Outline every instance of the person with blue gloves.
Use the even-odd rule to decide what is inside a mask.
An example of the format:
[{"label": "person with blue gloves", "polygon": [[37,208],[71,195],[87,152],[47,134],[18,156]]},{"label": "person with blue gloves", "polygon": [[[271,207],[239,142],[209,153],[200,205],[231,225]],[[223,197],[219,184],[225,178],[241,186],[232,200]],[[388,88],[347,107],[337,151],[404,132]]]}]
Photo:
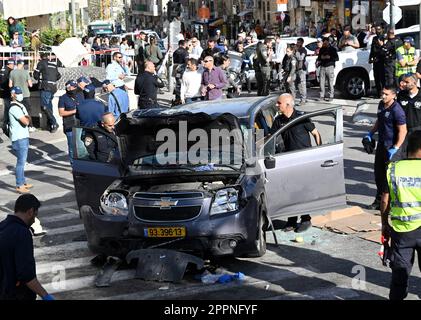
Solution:
[{"label": "person with blue gloves", "polygon": [[37,279],[32,236],[30,229],[31,225],[35,222],[41,204],[37,198],[31,194],[23,194],[16,200],[13,214],[8,215],[0,224],[0,300],[35,300],[38,294],[43,300],[54,300],[54,297],[47,292]]},{"label": "person with blue gloves", "polygon": [[396,88],[391,86],[386,86],[382,91],[382,100],[379,102],[376,122],[372,128],[363,139],[371,142],[375,133],[378,132],[378,144],[376,150],[374,166],[374,173],[377,190],[374,202],[366,208],[373,210],[380,210],[380,202],[382,193],[387,191],[387,185],[386,172],[388,163],[392,161],[396,161],[401,159],[403,155],[400,149],[405,139],[407,133],[406,118],[405,113],[401,106],[396,100]]}]

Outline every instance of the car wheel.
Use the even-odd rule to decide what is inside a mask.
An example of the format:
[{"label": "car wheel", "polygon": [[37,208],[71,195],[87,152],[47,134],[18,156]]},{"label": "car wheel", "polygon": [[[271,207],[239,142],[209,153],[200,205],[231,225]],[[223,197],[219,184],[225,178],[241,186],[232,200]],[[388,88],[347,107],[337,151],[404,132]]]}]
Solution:
[{"label": "car wheel", "polygon": [[343,76],[342,83],[343,83],[342,90],[343,95],[347,98],[357,100],[355,99],[359,99],[364,96],[368,85],[364,76],[364,75],[356,71],[352,71]]},{"label": "car wheel", "polygon": [[256,240],[254,240],[249,252],[245,255],[248,257],[262,257],[266,252],[266,235],[265,228],[266,222],[265,218],[266,212],[263,200],[259,205],[259,209],[258,222],[256,232]]}]

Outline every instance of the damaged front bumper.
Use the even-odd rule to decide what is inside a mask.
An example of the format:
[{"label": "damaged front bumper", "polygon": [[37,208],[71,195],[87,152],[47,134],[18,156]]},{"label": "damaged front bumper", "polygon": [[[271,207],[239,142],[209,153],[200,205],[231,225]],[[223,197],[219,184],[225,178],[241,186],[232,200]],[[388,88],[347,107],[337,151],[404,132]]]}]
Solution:
[{"label": "damaged front bumper", "polygon": [[[257,210],[257,200],[251,199],[242,209],[235,213],[211,217],[207,215],[201,215],[197,219],[190,221],[168,223],[151,223],[131,220],[123,216],[111,216],[94,213],[90,206],[82,206],[80,210],[86,233],[90,250],[95,253],[122,257],[126,256],[128,252],[133,250],[153,248],[157,247],[182,251],[202,255],[209,254],[213,256],[234,255],[239,252],[250,242],[255,241],[256,225],[255,217]],[[157,226],[161,227],[176,226],[183,226],[186,230],[186,238],[150,238],[144,237],[144,229]]]}]

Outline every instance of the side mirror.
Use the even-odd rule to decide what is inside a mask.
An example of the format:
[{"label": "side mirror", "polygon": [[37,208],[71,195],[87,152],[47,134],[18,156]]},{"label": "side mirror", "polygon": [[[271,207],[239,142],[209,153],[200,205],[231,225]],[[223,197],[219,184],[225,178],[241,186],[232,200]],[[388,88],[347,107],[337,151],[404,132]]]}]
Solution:
[{"label": "side mirror", "polygon": [[276,159],[274,157],[270,156],[269,156],[265,158],[264,163],[266,168],[269,169],[274,169],[276,166]]}]

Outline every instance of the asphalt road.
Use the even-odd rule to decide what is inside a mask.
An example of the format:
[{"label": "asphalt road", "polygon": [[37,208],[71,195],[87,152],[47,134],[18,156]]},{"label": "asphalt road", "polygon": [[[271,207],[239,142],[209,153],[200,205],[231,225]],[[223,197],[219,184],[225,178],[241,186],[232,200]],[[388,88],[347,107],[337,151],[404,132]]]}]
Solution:
[{"label": "asphalt road", "polygon": [[[267,299],[271,300],[286,299],[355,299],[386,299],[391,275],[390,270],[382,266],[377,255],[379,244],[361,239],[353,235],[342,235],[314,228],[303,234],[304,243],[294,242],[296,234],[276,231],[280,245],[275,245],[272,234],[268,231],[268,253],[260,259],[228,258],[208,262],[209,266],[228,273],[242,272],[246,279],[223,284],[203,284],[197,278],[197,271],[191,269],[180,284],[146,281],[134,279],[134,269],[123,269],[115,272],[110,288],[95,288],[93,281],[99,269],[89,263],[93,257],[81,237],[84,233],[76,205],[71,172],[66,153],[67,147],[65,136],[60,132],[53,134],[40,131],[31,134],[31,148],[26,173],[29,181],[35,185],[33,193],[43,202],[39,215],[44,228],[48,231],[47,235],[34,239],[38,278],[57,299],[175,299],[213,299],[217,300],[234,299]],[[362,206],[371,203],[375,190],[372,167],[374,156],[363,153],[360,141],[368,127],[353,124],[350,118],[356,107],[344,106],[345,162],[346,187],[348,204]],[[14,176],[12,172],[15,162],[8,143],[2,143],[0,149],[0,220],[13,211],[13,204],[18,195],[14,191]],[[410,299],[418,299],[421,292],[420,271],[415,266],[410,281]]]}]

